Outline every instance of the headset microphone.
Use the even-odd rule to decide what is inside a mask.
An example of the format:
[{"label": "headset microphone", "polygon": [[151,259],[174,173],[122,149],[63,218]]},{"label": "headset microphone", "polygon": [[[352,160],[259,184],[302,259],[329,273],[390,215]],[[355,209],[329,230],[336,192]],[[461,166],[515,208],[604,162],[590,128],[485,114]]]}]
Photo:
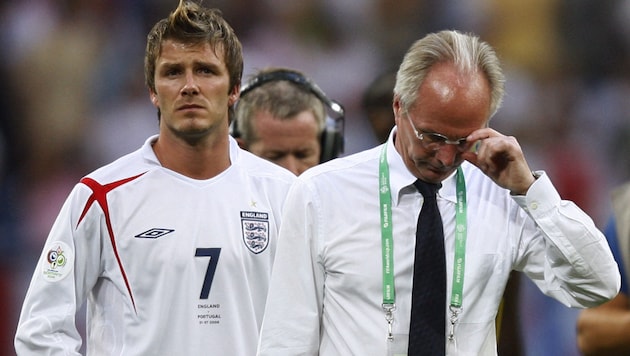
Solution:
[{"label": "headset microphone", "polygon": [[[320,138],[321,146],[321,153],[320,162],[322,163],[338,157],[343,152],[344,146],[344,129],[345,111],[342,105],[338,102],[327,97],[325,93],[310,79],[298,73],[288,70],[281,69],[260,74],[256,76],[242,86],[240,93],[240,97],[245,96],[250,91],[267,83],[275,81],[287,81],[295,84],[307,91],[313,94],[326,106],[327,110],[326,124]],[[235,117],[231,125],[231,129],[233,136],[238,137],[237,126]]]}]

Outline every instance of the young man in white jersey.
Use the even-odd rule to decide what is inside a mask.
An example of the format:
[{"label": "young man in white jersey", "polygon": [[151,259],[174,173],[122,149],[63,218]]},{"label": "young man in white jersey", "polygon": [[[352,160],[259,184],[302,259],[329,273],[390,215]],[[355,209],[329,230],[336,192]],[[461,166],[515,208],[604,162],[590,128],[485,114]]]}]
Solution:
[{"label": "young man in white jersey", "polygon": [[[570,307],[592,307],[614,298],[620,287],[620,274],[605,238],[587,214],[570,201],[562,200],[545,171],[532,172],[516,139],[489,128],[489,121],[502,102],[504,78],[495,50],[475,36],[454,31],[432,33],[412,44],[397,72],[393,103],[396,124],[386,142],[378,147],[316,166],[300,175],[288,194],[260,340],[259,355],[270,356],[321,355],[497,355],[495,319],[511,270],[521,271],[547,295]],[[427,209],[433,214],[424,220]]]},{"label": "young man in white jersey", "polygon": [[64,355],[77,354],[82,342],[75,324],[75,313],[87,300],[87,326],[86,347],[88,355],[253,355],[255,351],[265,303],[283,202],[294,177],[290,172],[239,148],[235,140],[229,136],[229,109],[238,99],[243,66],[241,43],[218,11],[180,0],[179,6],[166,18],[158,22],[148,35],[145,59],[145,75],[150,97],[159,114],[159,134],[148,139],[140,149],[87,175],[76,185],[61,210],[50,232],[26,295],[15,339],[17,355]]}]

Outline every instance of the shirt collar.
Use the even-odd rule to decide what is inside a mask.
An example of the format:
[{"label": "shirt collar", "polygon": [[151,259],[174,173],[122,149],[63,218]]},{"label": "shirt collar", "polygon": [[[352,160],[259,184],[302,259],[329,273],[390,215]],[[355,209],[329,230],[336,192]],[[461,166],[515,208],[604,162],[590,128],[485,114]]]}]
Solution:
[{"label": "shirt collar", "polygon": [[[145,159],[151,162],[156,164],[161,165],[153,149],[153,145],[157,140],[160,134],[156,134],[149,137],[145,142],[142,148],[144,152],[143,153]],[[238,160],[240,156],[241,150],[239,146],[237,141],[231,136],[228,136],[229,144],[229,150],[230,160],[232,164]]]},{"label": "shirt collar", "polygon": [[[409,172],[402,158],[399,153],[395,148],[393,139],[397,130],[395,126],[390,133],[390,135],[386,143],[387,147],[387,161],[389,166],[390,178],[390,188],[392,192],[392,204],[397,207],[400,197],[405,194],[418,192],[413,185],[417,178]],[[455,172],[442,182],[442,187],[438,192],[438,196],[453,203],[457,203],[456,194],[456,181]]]}]

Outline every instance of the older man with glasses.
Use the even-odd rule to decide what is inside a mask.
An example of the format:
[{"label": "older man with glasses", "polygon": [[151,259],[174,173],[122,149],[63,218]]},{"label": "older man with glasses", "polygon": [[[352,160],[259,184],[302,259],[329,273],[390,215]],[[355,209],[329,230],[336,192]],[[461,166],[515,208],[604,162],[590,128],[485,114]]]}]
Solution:
[{"label": "older man with glasses", "polygon": [[569,307],[590,307],[614,298],[620,287],[620,275],[607,242],[590,217],[571,201],[562,200],[545,171],[532,172],[516,139],[489,128],[489,120],[499,108],[503,97],[504,76],[494,49],[474,35],[450,31],[429,34],[411,45],[397,73],[393,104],[396,125],[383,145],[318,166],[300,175],[288,194],[259,346],[259,355],[497,355],[495,318],[511,271],[522,271],[544,293]]}]

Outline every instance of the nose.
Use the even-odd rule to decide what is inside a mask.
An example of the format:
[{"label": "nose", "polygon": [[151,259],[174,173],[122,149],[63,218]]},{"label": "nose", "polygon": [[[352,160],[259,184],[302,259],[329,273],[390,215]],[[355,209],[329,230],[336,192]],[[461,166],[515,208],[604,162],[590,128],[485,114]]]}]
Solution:
[{"label": "nose", "polygon": [[278,162],[278,164],[294,173],[295,175],[299,175],[303,172],[308,168],[302,161],[292,155],[288,155],[280,162]]},{"label": "nose", "polygon": [[184,85],[181,90],[181,94],[184,96],[191,95],[196,95],[199,93],[199,89],[197,85],[193,75],[191,74],[190,74],[186,76],[186,81]]},{"label": "nose", "polygon": [[460,152],[455,145],[446,144],[441,146],[439,150],[437,151],[435,156],[438,161],[444,166],[449,167],[454,165],[457,159],[457,157]]}]

